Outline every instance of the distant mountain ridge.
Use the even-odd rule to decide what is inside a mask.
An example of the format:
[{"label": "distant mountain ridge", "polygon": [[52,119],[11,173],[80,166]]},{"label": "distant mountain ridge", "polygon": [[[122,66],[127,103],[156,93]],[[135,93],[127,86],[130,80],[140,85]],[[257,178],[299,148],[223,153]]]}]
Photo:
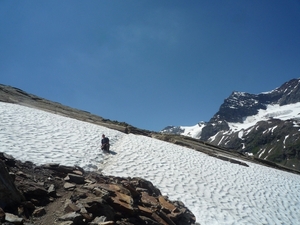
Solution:
[{"label": "distant mountain ridge", "polygon": [[233,150],[259,158],[280,164],[292,168],[300,170],[300,133],[299,129],[300,125],[300,79],[292,79],[279,87],[271,91],[258,94],[251,94],[243,92],[233,92],[224,102],[220,107],[219,111],[206,123],[203,122],[192,127],[182,126],[174,127],[168,126],[160,132],[164,133],[174,133],[192,137],[227,149]]}]

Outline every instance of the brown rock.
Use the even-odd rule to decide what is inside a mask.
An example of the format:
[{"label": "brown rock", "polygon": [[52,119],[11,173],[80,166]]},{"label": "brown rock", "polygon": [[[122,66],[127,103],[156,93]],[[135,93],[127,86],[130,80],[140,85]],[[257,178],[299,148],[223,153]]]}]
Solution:
[{"label": "brown rock", "polygon": [[157,212],[160,217],[170,225],[176,225],[163,211],[159,211]]},{"label": "brown rock", "polygon": [[133,200],[131,196],[118,192],[114,193],[116,194],[115,198],[117,198],[122,202],[132,205],[133,204]]},{"label": "brown rock", "polygon": [[79,184],[83,184],[84,182],[84,177],[80,175],[69,173],[67,177],[70,179],[67,179],[68,181],[74,183]]},{"label": "brown rock", "polygon": [[95,216],[104,216],[109,220],[113,220],[115,216],[115,211],[105,200],[100,197],[87,197],[86,199],[82,199],[81,202],[81,203],[87,211],[88,213],[92,213]]},{"label": "brown rock", "polygon": [[46,211],[44,207],[40,207],[40,208],[35,209],[32,215],[35,217],[40,217],[46,214]]},{"label": "brown rock", "polygon": [[105,190],[97,187],[93,189],[93,192],[96,196],[101,197],[105,199],[107,199],[109,195],[109,192],[106,190]]},{"label": "brown rock", "polygon": [[138,209],[139,209],[141,214],[145,216],[150,217],[152,214],[153,213],[151,209],[138,205]]},{"label": "brown rock", "polygon": [[73,184],[66,182],[64,185],[64,189],[67,190],[73,190],[77,187],[75,186],[77,185]]},{"label": "brown rock", "polygon": [[106,190],[113,193],[118,192],[128,195],[130,195],[130,191],[129,190],[125,188],[120,185],[116,184],[99,184],[98,187]]},{"label": "brown rock", "polygon": [[80,210],[80,208],[75,205],[75,204],[71,202],[67,204],[66,203],[64,210],[64,212],[68,213],[71,212],[79,212]]},{"label": "brown rock", "polygon": [[132,184],[127,181],[123,182],[122,181],[123,186],[129,190],[131,194],[132,197],[135,198],[139,197],[140,195],[140,194],[135,188]]},{"label": "brown rock", "polygon": [[130,183],[135,186],[139,186],[137,187],[146,189],[149,194],[149,195],[153,196],[157,196],[161,195],[161,194],[160,190],[153,185],[150,181],[145,180],[141,178],[134,178]]},{"label": "brown rock", "polygon": [[156,207],[160,204],[158,204],[158,200],[155,197],[151,196],[146,192],[142,192],[142,196],[141,199],[142,203],[148,206],[152,206]]},{"label": "brown rock", "polygon": [[177,207],[175,206],[166,200],[163,196],[159,196],[158,199],[161,206],[162,206],[163,210],[167,210],[167,213],[170,213]]},{"label": "brown rock", "polygon": [[124,212],[130,215],[134,215],[136,212],[136,211],[131,204],[121,201],[119,198],[115,197],[111,198],[112,200],[112,206],[115,210],[119,211]]},{"label": "brown rock", "polygon": [[[6,169],[12,174],[16,174],[15,185],[23,192],[25,197],[23,201],[9,212],[17,212],[19,216],[6,214],[4,210],[0,211],[0,224],[13,222],[1,222],[1,214],[3,219],[10,217],[14,219],[16,225],[23,223],[21,220],[26,218],[34,224],[80,225],[84,224],[97,225],[113,224],[124,225],[143,224],[162,225],[166,224],[171,225],[191,225],[195,223],[195,216],[179,201],[169,201],[167,197],[161,196],[160,191],[149,182],[140,178],[125,178],[110,176],[105,176],[98,172],[76,172],[76,167],[66,167],[53,164],[46,166],[36,166],[29,162],[23,163],[19,161],[10,163],[16,167]],[[64,178],[68,175],[69,182],[64,182]]]},{"label": "brown rock", "polygon": [[170,225],[168,223],[155,213],[153,213],[152,216],[152,218],[160,224],[163,225]]},{"label": "brown rock", "polygon": [[38,186],[34,183],[33,184],[32,182],[27,184],[23,187],[25,187],[23,191],[24,195],[35,196],[47,196],[48,194],[48,192],[44,187]]}]

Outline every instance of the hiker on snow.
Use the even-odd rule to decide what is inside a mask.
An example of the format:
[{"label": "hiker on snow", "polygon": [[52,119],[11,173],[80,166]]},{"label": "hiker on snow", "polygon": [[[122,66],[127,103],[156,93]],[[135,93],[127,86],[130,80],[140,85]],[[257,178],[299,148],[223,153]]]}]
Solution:
[{"label": "hiker on snow", "polygon": [[110,148],[109,139],[106,137],[105,136],[103,133],[101,143],[102,144],[101,149],[105,151],[109,152],[109,146]]}]

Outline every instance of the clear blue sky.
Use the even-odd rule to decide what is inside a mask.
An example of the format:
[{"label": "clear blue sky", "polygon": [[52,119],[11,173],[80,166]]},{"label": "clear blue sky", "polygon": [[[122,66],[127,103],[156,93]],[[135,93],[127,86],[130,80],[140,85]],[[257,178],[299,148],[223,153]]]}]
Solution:
[{"label": "clear blue sky", "polygon": [[169,125],[191,126],[201,121],[208,121],[218,110],[223,101],[234,91],[241,91],[256,94],[274,89],[290,79],[300,77],[300,0],[244,0],[226,1],[220,0],[194,1],[156,0],[152,1],[138,0],[60,1],[56,0],[42,1],[37,0],[25,1],[0,0],[0,83],[20,88],[25,91],[56,102],[93,113],[108,119],[125,122],[142,129],[158,131]]}]

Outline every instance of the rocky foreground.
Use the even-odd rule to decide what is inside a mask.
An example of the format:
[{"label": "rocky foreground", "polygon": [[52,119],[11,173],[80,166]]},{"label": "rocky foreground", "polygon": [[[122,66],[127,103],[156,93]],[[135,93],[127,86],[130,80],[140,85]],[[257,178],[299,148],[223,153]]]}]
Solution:
[{"label": "rocky foreground", "polygon": [[14,224],[35,225],[42,224],[75,225],[79,224],[100,225],[111,225],[116,224],[120,225],[145,224],[156,225],[160,224],[165,225],[184,225],[195,224],[195,217],[191,211],[185,207],[183,203],[178,201],[170,201],[167,196],[162,196],[161,192],[150,182],[141,178],[124,178],[109,176],[105,176],[98,172],[87,172],[78,167],[72,167],[55,164],[37,166],[30,162],[21,162],[4,153],[0,153],[0,224]]}]

